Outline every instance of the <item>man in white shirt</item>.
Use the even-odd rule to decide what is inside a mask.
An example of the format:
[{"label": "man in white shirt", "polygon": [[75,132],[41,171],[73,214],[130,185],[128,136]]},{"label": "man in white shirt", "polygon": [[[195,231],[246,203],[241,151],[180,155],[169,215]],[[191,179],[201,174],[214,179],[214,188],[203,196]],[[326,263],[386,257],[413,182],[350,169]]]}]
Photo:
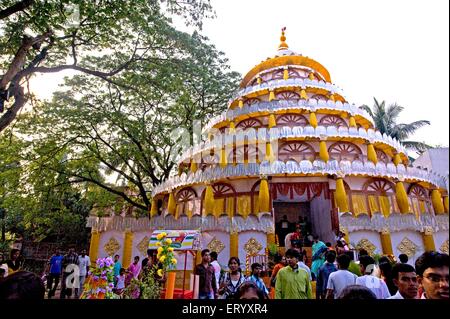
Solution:
[{"label": "man in white shirt", "polygon": [[337,299],[341,293],[347,286],[354,285],[356,281],[357,276],[349,271],[348,270],[349,265],[351,260],[349,256],[345,254],[342,254],[337,257],[337,259],[339,270],[330,274],[327,285],[327,290],[326,299]]},{"label": "man in white shirt", "polygon": [[75,288],[75,294],[76,298],[79,298],[80,294],[82,293],[86,276],[89,270],[90,265],[91,265],[89,256],[86,255],[86,250],[82,250],[81,254],[78,257],[79,277],[79,288]]},{"label": "man in white shirt", "polygon": [[219,287],[219,282],[221,273],[221,269],[220,265],[217,260],[218,259],[218,255],[217,252],[212,252],[210,253],[211,261],[211,265],[213,266],[214,270],[215,277],[216,281],[216,287]]},{"label": "man in white shirt", "polygon": [[397,263],[392,269],[392,275],[394,284],[398,289],[397,293],[393,296],[387,299],[417,299],[418,288],[418,284],[417,277],[414,267],[408,264],[404,263]]},{"label": "man in white shirt", "polygon": [[368,288],[376,295],[377,299],[386,299],[391,297],[390,293],[387,286],[385,282],[379,278],[373,275],[373,270],[374,272],[376,266],[375,261],[371,256],[365,255],[360,257],[359,262],[360,260],[360,265],[361,273],[364,275],[356,279],[356,284],[364,286]]},{"label": "man in white shirt", "polygon": [[310,268],[306,265],[304,261],[306,256],[302,253],[300,253],[299,261],[298,263],[298,267],[305,270],[308,274],[310,279],[310,281],[312,281],[312,277]]}]

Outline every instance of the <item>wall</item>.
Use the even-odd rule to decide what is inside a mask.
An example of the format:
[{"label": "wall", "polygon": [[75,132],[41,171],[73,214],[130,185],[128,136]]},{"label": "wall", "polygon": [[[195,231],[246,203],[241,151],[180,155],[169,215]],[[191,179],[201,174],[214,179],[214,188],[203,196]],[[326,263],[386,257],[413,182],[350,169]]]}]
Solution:
[{"label": "wall", "polygon": [[267,241],[266,234],[261,232],[247,231],[245,232],[239,233],[239,249],[238,247],[239,254],[239,258],[241,262],[241,266],[242,270],[245,270],[246,264],[245,266],[246,260],[246,252],[244,248],[245,244],[252,238],[254,238],[262,245],[262,249],[257,253],[260,254],[265,254],[265,249],[267,245]]},{"label": "wall", "polygon": [[395,256],[397,257],[402,253],[398,248],[398,247],[400,243],[405,237],[412,241],[414,244],[418,246],[418,247],[414,256],[410,256],[409,259],[408,263],[412,265],[414,265],[415,261],[424,251],[424,247],[422,235],[420,232],[412,231],[401,231],[399,232],[391,233],[391,237],[393,250]]},{"label": "wall", "polygon": [[201,236],[201,248],[202,246],[204,250],[205,249],[207,248],[209,243],[215,238],[223,243],[225,247],[224,248],[220,253],[218,251],[218,261],[220,265],[224,268],[227,267],[228,261],[230,257],[229,234],[225,232],[217,231],[206,231],[208,232],[203,232]]},{"label": "wall", "polygon": [[[449,232],[447,231],[441,231],[433,234],[434,235],[434,239],[435,245],[437,251],[442,252],[441,249],[441,247],[444,243],[445,242],[449,240]],[[448,251],[447,252],[448,254]]]},{"label": "wall", "polygon": [[97,257],[100,258],[104,258],[109,256],[109,254],[105,251],[104,247],[108,242],[111,238],[115,238],[119,243],[120,247],[114,254],[119,254],[121,259],[123,256],[123,252],[124,244],[123,246],[125,232],[115,231],[108,231],[106,232],[102,232],[100,235],[99,247],[99,251]]},{"label": "wall", "polygon": [[376,254],[382,254],[382,247],[380,238],[380,234],[378,232],[370,231],[359,231],[355,232],[351,232],[349,236],[350,242],[353,246],[357,246],[360,240],[365,239],[369,240],[376,248],[374,252]]}]

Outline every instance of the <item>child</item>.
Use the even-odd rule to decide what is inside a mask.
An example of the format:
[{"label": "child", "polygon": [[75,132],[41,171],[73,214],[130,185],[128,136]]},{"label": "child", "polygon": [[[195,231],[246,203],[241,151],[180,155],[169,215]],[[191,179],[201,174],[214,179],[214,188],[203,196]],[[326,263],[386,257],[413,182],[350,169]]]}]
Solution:
[{"label": "child", "polygon": [[117,276],[117,281],[115,289],[115,293],[120,296],[125,288],[125,282],[126,274],[125,276],[126,270],[123,268],[121,268],[119,274],[119,276]]}]

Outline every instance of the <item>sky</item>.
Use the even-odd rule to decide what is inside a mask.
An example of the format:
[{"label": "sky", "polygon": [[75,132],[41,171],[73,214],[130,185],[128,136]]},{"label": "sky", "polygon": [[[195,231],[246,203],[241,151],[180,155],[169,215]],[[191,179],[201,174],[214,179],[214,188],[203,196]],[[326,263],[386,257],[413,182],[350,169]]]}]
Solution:
[{"label": "sky", "polygon": [[[220,51],[225,53],[233,70],[245,75],[255,65],[276,53],[279,41],[281,27],[286,27],[287,42],[291,50],[318,61],[327,68],[331,75],[332,82],[344,90],[344,95],[350,103],[373,105],[373,97],[388,104],[395,102],[405,108],[400,117],[400,122],[407,123],[418,120],[430,120],[432,125],[419,129],[411,139],[426,142],[432,145],[449,146],[449,1],[445,0],[388,0],[366,1],[356,0],[211,0],[218,17],[204,22],[203,32]],[[63,78],[60,73],[38,77],[32,84],[39,97],[48,98]]]}]

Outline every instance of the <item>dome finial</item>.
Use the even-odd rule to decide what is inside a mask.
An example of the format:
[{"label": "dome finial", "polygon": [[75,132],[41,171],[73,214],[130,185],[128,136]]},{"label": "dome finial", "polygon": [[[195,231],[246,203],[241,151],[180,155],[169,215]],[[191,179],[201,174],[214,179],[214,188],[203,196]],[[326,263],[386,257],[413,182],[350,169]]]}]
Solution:
[{"label": "dome finial", "polygon": [[282,34],[280,38],[281,42],[279,46],[279,50],[285,50],[289,48],[286,42],[285,43],[286,39],[285,32],[286,31],[286,27],[283,27],[282,30]]}]

